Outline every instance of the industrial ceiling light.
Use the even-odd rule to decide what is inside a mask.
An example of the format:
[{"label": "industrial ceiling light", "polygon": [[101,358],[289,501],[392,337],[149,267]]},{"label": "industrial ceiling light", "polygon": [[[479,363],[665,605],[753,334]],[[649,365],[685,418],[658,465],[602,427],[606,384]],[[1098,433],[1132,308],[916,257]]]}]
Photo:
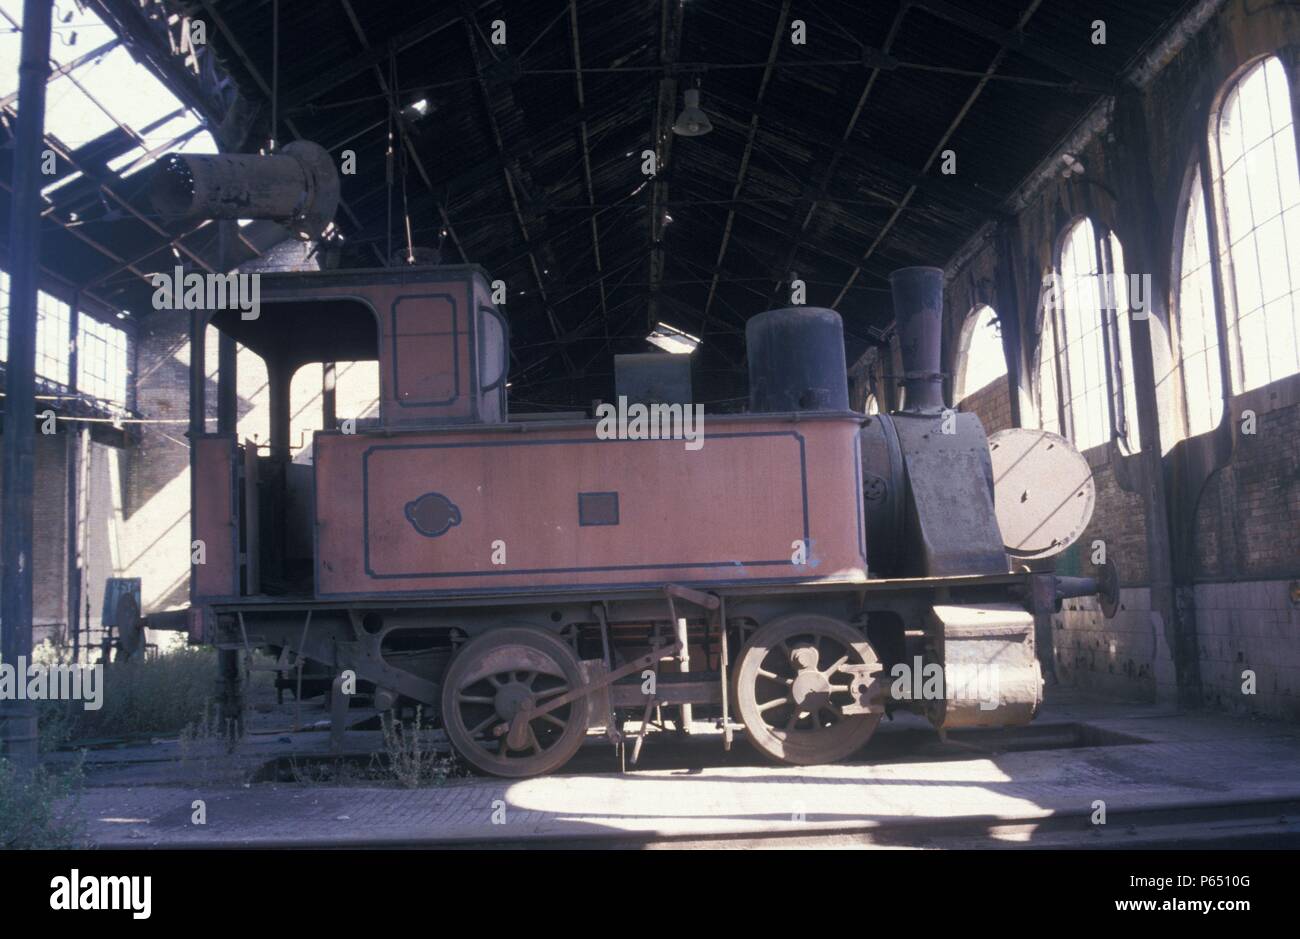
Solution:
[{"label": "industrial ceiling light", "polygon": [[409,104],[402,109],[401,114],[408,120],[414,121],[427,116],[431,109],[429,101],[425,98],[422,98]]},{"label": "industrial ceiling light", "polygon": [[688,354],[694,352],[701,343],[700,339],[666,323],[658,322],[655,327],[646,338],[652,344],[670,353],[677,354]]},{"label": "industrial ceiling light", "polygon": [[699,106],[700,92],[697,88],[687,90],[684,94],[685,106],[673,125],[672,129],[674,133],[683,136],[691,137],[703,135],[709,133],[713,128],[708,116]]}]

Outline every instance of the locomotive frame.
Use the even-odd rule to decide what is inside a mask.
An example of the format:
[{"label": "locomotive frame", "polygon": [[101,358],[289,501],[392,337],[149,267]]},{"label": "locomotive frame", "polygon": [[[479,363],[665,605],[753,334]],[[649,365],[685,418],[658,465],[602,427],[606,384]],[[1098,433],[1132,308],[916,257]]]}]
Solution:
[{"label": "locomotive frame", "polygon": [[[470,490],[483,465],[464,454],[515,433],[533,441],[592,442],[596,421],[507,421],[507,333],[482,271],[475,267],[262,274],[263,318],[249,322],[231,310],[192,314],[191,457],[193,539],[206,544],[206,563],[192,568],[190,638],[222,650],[223,706],[230,717],[241,715],[240,656],[264,647],[277,657],[272,668],[297,695],[329,689],[336,741],[347,722],[349,674],[378,711],[413,702],[436,709],[455,749],[479,770],[513,778],[558,770],[597,729],[635,764],[650,725],[665,727],[664,709],[683,733],[697,717],[716,722],[729,749],[736,729],[771,759],[802,764],[833,762],[863,747],[886,712],[903,707],[923,713],[938,729],[1028,722],[1042,699],[1034,627],[1067,597],[1099,594],[1113,608],[1119,586],[1112,567],[1095,579],[1011,569],[996,524],[987,444],[977,418],[946,411],[933,395],[938,363],[907,368],[907,408],[899,414],[867,416],[848,411],[839,318],[832,311],[771,311],[751,320],[751,356],[756,413],[711,418],[757,428],[753,436],[799,438],[805,549],[812,516],[826,573],[769,559],[751,572],[733,558],[745,539],[786,540],[788,533],[728,519],[701,502],[636,516],[636,466],[659,451],[592,447],[600,462],[571,471],[632,486],[627,512],[645,527],[608,532],[585,521],[538,551],[557,553],[559,576],[527,567],[491,588],[458,556],[460,577],[396,586],[371,564],[370,535],[385,540],[389,565],[415,553],[447,561],[439,538],[464,520],[462,509],[421,477],[407,493],[401,465],[378,484],[375,516],[361,448],[429,447],[451,440],[424,469]],[[292,374],[304,363],[368,359],[380,361],[380,419],[342,437],[328,397],[308,468],[290,458],[288,396]],[[235,341],[260,354],[267,364],[271,416],[268,454],[235,436]],[[912,664],[999,669],[999,697],[993,705],[952,686],[921,701],[891,693],[889,677]],[[672,548],[672,525],[698,516],[710,537],[693,541],[687,563],[643,563],[635,580],[580,564],[588,557],[639,550],[640,538]],[[937,324],[935,269],[908,269],[895,291],[901,335],[925,334],[925,316]],[[209,321],[223,333],[217,433],[207,432],[203,338]],[[758,448],[740,453],[759,465],[741,496],[755,500],[782,471],[778,451]],[[505,497],[489,485],[487,494],[457,496],[481,516]],[[549,507],[523,529],[538,534],[558,509]],[[552,464],[540,478],[581,490]],[[428,498],[434,520],[421,528],[419,500]],[[527,486],[528,470],[520,464],[506,482]],[[905,357],[927,343],[909,342]]]}]

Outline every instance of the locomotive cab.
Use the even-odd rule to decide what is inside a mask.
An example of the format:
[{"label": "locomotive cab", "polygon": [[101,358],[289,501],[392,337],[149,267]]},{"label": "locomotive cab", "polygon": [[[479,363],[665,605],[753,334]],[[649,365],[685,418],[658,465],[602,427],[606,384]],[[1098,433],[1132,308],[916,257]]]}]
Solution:
[{"label": "locomotive cab", "polygon": [[[252,319],[236,308],[208,312],[207,320],[222,336],[259,357],[266,366],[270,437],[260,441],[238,439],[233,414],[239,407],[218,407],[215,429],[204,400],[192,400],[192,424],[203,428],[194,438],[194,538],[204,545],[205,564],[195,566],[191,592],[195,600],[266,595],[312,596],[314,559],[315,439],[292,440],[294,375],[305,365],[326,365],[324,385],[307,406],[320,408],[318,426],[326,433],[358,434],[412,426],[503,423],[506,417],[507,328],[493,302],[484,272],[476,267],[436,267],[384,272],[295,272],[260,274],[261,307]],[[334,362],[377,362],[377,415],[338,414],[332,383]],[[236,377],[233,356],[222,356],[216,397],[235,396]]]}]

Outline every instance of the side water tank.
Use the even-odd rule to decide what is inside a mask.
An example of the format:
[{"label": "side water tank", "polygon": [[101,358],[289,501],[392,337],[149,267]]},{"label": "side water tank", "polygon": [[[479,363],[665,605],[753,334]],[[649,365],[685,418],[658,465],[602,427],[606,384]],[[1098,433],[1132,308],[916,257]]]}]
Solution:
[{"label": "side water tank", "polygon": [[812,307],[794,307],[763,312],[751,318],[746,327],[751,412],[849,410],[846,361],[841,317],[834,310]]}]

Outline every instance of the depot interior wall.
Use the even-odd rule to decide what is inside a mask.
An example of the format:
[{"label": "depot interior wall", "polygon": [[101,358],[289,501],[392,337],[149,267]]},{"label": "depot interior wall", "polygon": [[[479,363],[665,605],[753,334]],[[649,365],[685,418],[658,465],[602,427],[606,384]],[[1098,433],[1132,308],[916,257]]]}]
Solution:
[{"label": "depot interior wall", "polygon": [[[1219,95],[1241,69],[1264,54],[1276,54],[1289,66],[1294,107],[1300,100],[1300,12],[1283,4],[1233,0],[1223,5],[1146,87],[1120,92],[1100,133],[1074,155],[1087,167],[1083,177],[1054,175],[1012,216],[982,232],[982,240],[948,271],[943,358],[948,375],[957,374],[956,348],[963,324],[981,302],[995,306],[1007,334],[1008,377],[969,396],[962,407],[979,414],[990,429],[1005,426],[1014,399],[1022,426],[1037,426],[1035,363],[1041,329],[1041,279],[1056,266],[1055,249],[1064,230],[1080,215],[1114,231],[1122,243],[1128,272],[1151,275],[1154,294],[1151,320],[1133,326],[1134,352],[1149,333],[1153,378],[1137,387],[1144,405],[1154,404],[1159,426],[1146,430],[1146,453],[1130,453],[1113,441],[1086,451],[1097,485],[1097,512],[1081,541],[1055,561],[1062,573],[1090,573],[1093,543],[1100,540],[1121,571],[1124,588],[1120,614],[1106,621],[1091,600],[1069,601],[1053,619],[1056,675],[1065,684],[1132,699],[1194,701],[1239,712],[1300,717],[1300,616],[1295,591],[1300,573],[1300,376],[1292,376],[1247,394],[1229,396],[1224,425],[1201,439],[1182,440],[1182,405],[1169,336],[1170,312],[1177,316],[1174,267],[1189,170]],[[892,349],[872,350],[851,368],[857,387],[867,388],[870,374],[888,373]],[[1259,416],[1256,435],[1239,432],[1245,408]],[[1254,673],[1256,694],[1242,694],[1243,672]],[[1168,483],[1166,500],[1154,496]]]},{"label": "depot interior wall", "polygon": [[[42,434],[38,428],[34,442],[34,459],[38,469],[34,481],[33,506],[33,609],[34,643],[62,635],[69,621],[66,596],[67,574],[67,504],[66,481],[67,455],[67,425],[62,425],[53,435]],[[5,519],[0,515],[0,526],[4,525]],[[0,480],[4,470],[0,465]]]}]

